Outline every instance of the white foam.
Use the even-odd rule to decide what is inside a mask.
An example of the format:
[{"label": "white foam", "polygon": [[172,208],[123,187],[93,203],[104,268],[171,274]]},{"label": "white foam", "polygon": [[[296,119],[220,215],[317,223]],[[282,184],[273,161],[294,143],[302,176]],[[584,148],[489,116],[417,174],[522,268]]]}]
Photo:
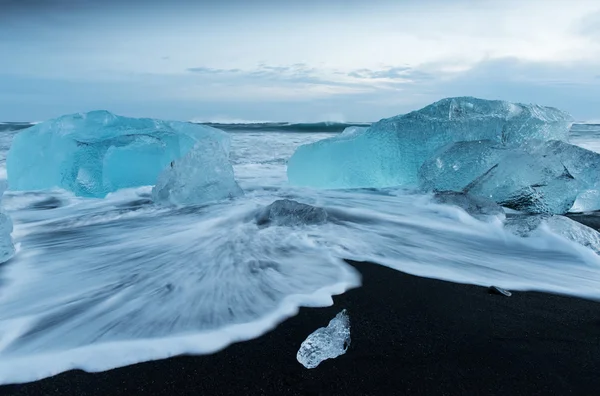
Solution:
[{"label": "white foam", "polygon": [[[286,298],[277,310],[253,322],[227,326],[213,331],[156,339],[143,339],[121,342],[113,342],[87,346],[63,351],[36,354],[0,360],[0,384],[10,384],[28,382],[52,376],[71,369],[79,369],[91,372],[97,372],[151,360],[163,359],[183,354],[195,354],[202,355],[217,352],[235,342],[245,341],[258,337],[271,330],[287,318],[296,315],[300,306],[321,307],[333,305],[332,295],[337,295],[358,286],[360,282],[357,276],[349,272],[347,281],[325,287],[309,295],[293,295]],[[14,338],[30,325],[30,320],[20,320],[10,324],[13,331],[10,335]],[[0,353],[3,345],[0,338]]]}]

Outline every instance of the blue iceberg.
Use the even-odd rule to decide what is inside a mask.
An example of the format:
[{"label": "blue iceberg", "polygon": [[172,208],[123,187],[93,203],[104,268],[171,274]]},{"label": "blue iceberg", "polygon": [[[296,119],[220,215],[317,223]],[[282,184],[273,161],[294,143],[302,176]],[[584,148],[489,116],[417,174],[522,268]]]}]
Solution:
[{"label": "blue iceberg", "polygon": [[72,191],[78,196],[93,197],[103,197],[110,192],[123,188],[155,184],[158,176],[171,162],[184,156],[195,146],[208,142],[228,145],[228,135],[220,130],[206,126],[183,122],[131,118],[118,116],[106,111],[94,111],[87,113],[68,115],[33,126],[18,133],[14,138],[6,163],[10,190],[43,190],[57,187]]},{"label": "blue iceberg", "polygon": [[487,140],[507,146],[525,146],[534,141],[559,140],[566,141],[573,120],[571,116],[555,108],[465,97],[444,99],[415,112],[382,120],[365,129],[356,129],[335,137],[300,146],[289,160],[287,171],[289,182],[294,185],[321,188],[377,188],[416,184],[418,171],[424,161],[442,147],[452,142]]}]

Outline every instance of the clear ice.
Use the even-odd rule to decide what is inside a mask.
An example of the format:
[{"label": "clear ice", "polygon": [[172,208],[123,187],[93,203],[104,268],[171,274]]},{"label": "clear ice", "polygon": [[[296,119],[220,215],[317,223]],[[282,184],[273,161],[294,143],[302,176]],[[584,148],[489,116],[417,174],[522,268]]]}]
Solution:
[{"label": "clear ice", "polygon": [[539,235],[543,226],[552,232],[572,241],[588,248],[600,255],[600,233],[589,227],[563,216],[527,215],[514,215],[507,218],[505,224],[505,228],[516,235],[527,237]]},{"label": "clear ice", "polygon": [[243,195],[243,191],[235,181],[233,168],[229,160],[228,148],[221,142],[214,140],[207,140],[198,144],[183,157],[174,161],[160,174],[152,191],[152,195],[155,202],[182,205],[200,204]]},{"label": "clear ice", "polygon": [[533,150],[529,152],[515,148],[509,148],[491,141],[472,141],[468,142],[458,142],[447,146],[426,161],[419,171],[419,185],[426,190],[442,190],[463,191],[475,195],[489,198],[506,207],[533,213],[564,214],[571,208],[583,184],[573,176],[558,156],[545,154]]},{"label": "clear ice", "polygon": [[205,142],[216,142],[227,144],[228,138],[226,133],[211,127],[184,122],[166,121],[142,118],[141,119],[118,116],[106,111],[94,111],[87,113],[68,115],[35,125],[20,132],[15,136],[7,158],[7,171],[10,190],[44,190],[58,187],[74,192],[77,196],[104,197],[107,193],[123,188],[155,184],[157,177],[172,161],[182,157],[198,144]]},{"label": "clear ice", "polygon": [[573,121],[570,115],[554,108],[480,99],[469,97],[443,99],[424,108],[410,113],[382,120],[363,130],[357,129],[341,135],[299,147],[288,162],[288,179],[293,185],[323,188],[361,188],[370,187],[379,188],[415,184],[417,180],[417,173],[423,162],[439,149],[447,144],[462,141],[488,140],[508,146],[522,146],[533,140],[567,140],[569,128]]},{"label": "clear ice", "polygon": [[301,345],[297,355],[297,360],[304,366],[309,369],[317,367],[322,361],[335,358],[346,353],[351,341],[350,334],[350,321],[345,309],[339,313],[329,323],[327,327],[320,328],[308,336],[306,340]]},{"label": "clear ice", "polygon": [[582,190],[579,194],[572,210],[577,211],[589,211],[600,210],[600,154],[583,148],[560,141],[550,141],[528,149],[532,152],[550,158],[550,157],[557,158],[565,167],[573,177],[582,183]]}]

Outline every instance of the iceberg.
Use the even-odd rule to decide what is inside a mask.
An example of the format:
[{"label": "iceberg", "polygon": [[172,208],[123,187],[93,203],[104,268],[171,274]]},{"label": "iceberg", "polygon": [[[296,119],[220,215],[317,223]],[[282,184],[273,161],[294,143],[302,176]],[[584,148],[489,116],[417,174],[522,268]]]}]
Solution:
[{"label": "iceberg", "polygon": [[350,332],[350,321],[345,309],[344,309],[333,318],[326,327],[318,329],[307,337],[307,338],[301,345],[297,355],[298,362],[309,369],[317,367],[322,361],[335,358],[346,353],[351,341]]},{"label": "iceberg", "polygon": [[582,184],[574,178],[558,156],[525,151],[520,149],[506,147],[490,141],[457,142],[445,147],[424,163],[419,171],[419,183],[422,188],[435,191],[442,190],[460,191],[491,199],[503,206],[532,213],[564,214],[572,207]]},{"label": "iceberg", "polygon": [[183,157],[174,161],[160,174],[152,191],[153,200],[157,203],[180,205],[187,205],[200,204],[243,195],[243,192],[235,180],[233,167],[229,161],[229,153],[218,140],[208,140],[198,144]]},{"label": "iceberg", "polygon": [[424,161],[442,147],[452,142],[488,140],[509,147],[525,146],[532,141],[559,140],[566,141],[573,120],[571,116],[555,108],[465,97],[443,99],[424,108],[410,113],[382,120],[365,129],[355,129],[334,137],[299,147],[289,160],[287,172],[289,181],[292,185],[321,188],[380,188],[416,184],[418,171]]},{"label": "iceberg", "polygon": [[326,222],[328,215],[325,209],[303,204],[293,200],[285,199],[278,200],[260,210],[255,217],[256,223],[260,226],[266,225],[287,226],[292,226],[316,224],[322,224]]},{"label": "iceberg", "polygon": [[227,148],[229,141],[226,133],[217,129],[192,123],[117,116],[107,111],[93,111],[86,113],[67,115],[32,126],[19,132],[15,137],[8,153],[6,162],[9,188],[13,190],[42,190],[58,187],[71,191],[79,196],[92,197],[104,197],[110,192],[123,188],[154,184],[159,174],[173,161],[184,156],[195,146],[209,142],[217,142]]}]

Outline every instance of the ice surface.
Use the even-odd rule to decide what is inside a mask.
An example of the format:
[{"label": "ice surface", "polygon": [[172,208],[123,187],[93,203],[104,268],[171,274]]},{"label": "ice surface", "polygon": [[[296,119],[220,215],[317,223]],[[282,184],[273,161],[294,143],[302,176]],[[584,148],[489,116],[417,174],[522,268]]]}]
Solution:
[{"label": "ice surface", "polygon": [[581,185],[570,173],[556,155],[544,155],[538,152],[529,153],[521,149],[509,148],[490,141],[455,142],[439,151],[425,162],[419,171],[419,185],[428,190],[448,190],[469,192],[471,194],[489,198],[502,205],[514,209],[534,213],[545,213],[562,214],[567,212],[575,201]]},{"label": "ice surface", "polygon": [[228,137],[224,132],[210,127],[191,123],[122,117],[106,111],[93,112],[69,115],[38,124],[22,131],[15,136],[7,158],[7,170],[10,190],[42,190],[57,187],[72,191],[78,196],[104,197],[107,193],[123,188],[154,184],[160,172],[174,160],[183,156],[199,142],[214,141],[228,144]]},{"label": "ice surface", "polygon": [[472,182],[495,166],[507,153],[507,149],[495,142],[488,140],[458,142],[445,146],[424,162],[418,172],[419,184],[421,188],[427,191],[462,191]]},{"label": "ice surface", "polygon": [[525,237],[535,236],[540,234],[544,228],[554,233],[588,248],[600,255],[600,233],[593,229],[575,221],[563,216],[529,215],[514,215],[507,218],[505,224],[505,228],[517,235]]},{"label": "ice surface", "polygon": [[449,143],[463,141],[488,140],[508,146],[526,145],[530,140],[566,140],[572,119],[568,114],[554,108],[486,100],[469,97],[443,99],[420,110],[380,121],[365,130],[356,130],[331,138],[299,147],[288,162],[288,179],[293,185],[327,188],[389,187],[416,183],[418,170],[424,161],[440,148]]},{"label": "ice surface", "polygon": [[484,220],[490,217],[496,217],[501,219],[505,219],[505,213],[502,207],[492,200],[482,197],[475,196],[466,193],[451,191],[443,191],[434,194],[433,201],[440,204],[452,205],[460,207],[473,217]]},{"label": "ice surface", "polygon": [[164,170],[159,176],[155,186],[152,191],[153,201],[161,203],[168,203],[177,205],[198,204],[241,196],[243,192],[235,180],[233,168],[228,157],[228,152],[218,140],[207,140],[198,144],[183,157],[175,161]]},{"label": "ice surface", "polygon": [[327,219],[327,213],[324,209],[301,203],[293,200],[285,199],[276,201],[259,211],[256,216],[256,221],[258,225],[296,226],[300,225],[317,224],[325,223]]},{"label": "ice surface", "polygon": [[327,327],[320,328],[308,336],[306,340],[302,343],[297,354],[297,360],[307,368],[311,369],[317,367],[322,361],[335,358],[345,353],[351,342],[350,333],[350,322],[346,310],[342,310],[335,318],[330,321]]},{"label": "ice surface", "polygon": [[531,152],[550,157],[551,156],[559,159],[573,177],[583,183],[581,191],[572,210],[577,211],[587,211],[600,210],[600,154],[583,148],[560,141],[550,141],[540,145],[528,148]]}]

